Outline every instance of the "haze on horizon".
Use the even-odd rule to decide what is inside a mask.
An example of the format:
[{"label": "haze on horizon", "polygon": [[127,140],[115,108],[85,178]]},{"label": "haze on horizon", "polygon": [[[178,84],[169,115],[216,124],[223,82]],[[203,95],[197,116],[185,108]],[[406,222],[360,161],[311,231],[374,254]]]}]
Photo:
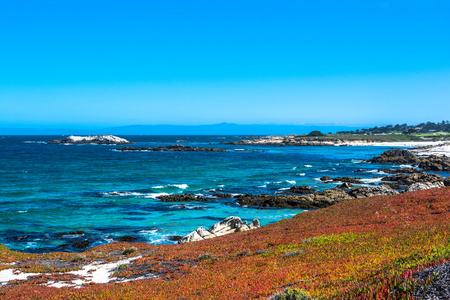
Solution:
[{"label": "haze on horizon", "polygon": [[199,125],[226,122],[241,124],[329,124],[352,126],[364,126],[448,120],[450,108],[450,2],[442,0],[430,1],[333,1],[329,0],[307,1],[147,1],[43,1],[24,4],[19,1],[3,2],[0,11],[1,44],[0,51],[0,127],[19,128],[29,127],[40,128],[63,127],[84,128],[147,124]]}]

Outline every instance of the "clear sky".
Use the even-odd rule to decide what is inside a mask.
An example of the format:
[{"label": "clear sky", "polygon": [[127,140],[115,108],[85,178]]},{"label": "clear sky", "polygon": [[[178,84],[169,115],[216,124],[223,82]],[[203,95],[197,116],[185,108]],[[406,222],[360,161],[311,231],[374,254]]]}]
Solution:
[{"label": "clear sky", "polygon": [[378,125],[448,120],[450,115],[450,0],[419,0],[395,1],[325,0],[266,1],[262,0],[122,1],[69,0],[65,1],[18,1],[0,1],[0,127],[97,127],[139,124],[210,124],[224,122],[244,124],[304,124]]}]

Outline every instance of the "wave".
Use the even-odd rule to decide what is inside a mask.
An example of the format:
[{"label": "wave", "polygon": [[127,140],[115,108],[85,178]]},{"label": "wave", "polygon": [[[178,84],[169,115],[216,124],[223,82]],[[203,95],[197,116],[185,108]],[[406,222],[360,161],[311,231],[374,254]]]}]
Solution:
[{"label": "wave", "polygon": [[371,178],[367,179],[361,179],[363,182],[368,183],[372,183],[381,182],[381,179],[383,178]]},{"label": "wave", "polygon": [[311,165],[304,165],[304,167],[310,168],[314,167]]},{"label": "wave", "polygon": [[169,185],[159,186],[151,187],[154,189],[161,189],[175,187],[181,189],[185,189],[189,187],[188,184],[167,184]]},{"label": "wave", "polygon": [[105,197],[128,197],[133,196],[141,198],[152,198],[156,199],[159,196],[168,195],[168,193],[163,193],[165,192],[159,193],[146,193],[134,192],[116,191],[112,191],[114,192],[110,192],[100,193]]},{"label": "wave", "polygon": [[355,164],[358,164],[363,162],[363,160],[359,159],[351,159],[351,162]]}]

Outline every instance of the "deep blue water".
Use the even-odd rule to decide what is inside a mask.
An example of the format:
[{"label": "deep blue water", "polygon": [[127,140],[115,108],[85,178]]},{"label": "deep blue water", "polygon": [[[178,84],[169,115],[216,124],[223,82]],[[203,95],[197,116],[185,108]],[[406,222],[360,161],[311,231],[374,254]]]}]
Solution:
[{"label": "deep blue water", "polygon": [[[173,145],[179,140],[189,141],[183,145],[224,148],[232,151],[227,153],[215,152],[119,152],[114,150],[120,146],[98,145],[74,145],[46,144],[45,141],[62,137],[56,136],[0,136],[0,242],[12,249],[32,252],[53,251],[80,251],[69,246],[75,241],[89,240],[93,246],[118,240],[122,236],[132,236],[141,241],[153,244],[172,243],[168,238],[174,235],[184,235],[201,226],[208,228],[215,223],[229,216],[237,216],[249,221],[256,217],[264,225],[301,213],[301,209],[262,209],[238,206],[233,199],[218,199],[212,202],[180,203],[164,203],[154,197],[163,193],[172,194],[191,193],[201,195],[211,195],[215,192],[238,194],[279,193],[293,185],[309,185],[321,190],[333,187],[337,184],[324,184],[317,180],[322,176],[363,176],[367,182],[378,180],[376,169],[383,166],[369,164],[362,161],[384,152],[388,147],[288,147],[266,146],[234,146],[220,144],[226,141],[242,139],[236,136],[121,136],[131,141],[138,143],[138,147],[151,147]],[[73,230],[84,230],[86,235],[62,235]],[[369,173],[353,173],[357,169],[367,169]],[[119,195],[110,195],[111,192],[123,192]],[[233,151],[236,149],[244,149],[253,151]]]}]

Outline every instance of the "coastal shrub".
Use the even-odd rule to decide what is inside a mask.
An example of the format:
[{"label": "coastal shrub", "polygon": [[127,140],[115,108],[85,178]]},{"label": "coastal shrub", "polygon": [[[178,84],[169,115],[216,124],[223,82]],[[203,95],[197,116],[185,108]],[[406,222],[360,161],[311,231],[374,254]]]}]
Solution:
[{"label": "coastal shrub", "polygon": [[85,260],[85,256],[78,256],[74,257],[71,261],[71,262],[76,263],[80,262]]},{"label": "coastal shrub", "polygon": [[122,255],[129,255],[136,252],[137,250],[137,249],[133,247],[129,247],[129,248],[124,249],[122,253]]},{"label": "coastal shrub", "polygon": [[311,131],[307,136],[319,137],[326,136],[325,134],[317,130],[313,130],[315,131]]},{"label": "coastal shrub", "polygon": [[306,300],[311,299],[311,298],[308,293],[302,290],[294,288],[295,289],[287,289],[280,293],[278,293],[270,297],[268,300]]}]

